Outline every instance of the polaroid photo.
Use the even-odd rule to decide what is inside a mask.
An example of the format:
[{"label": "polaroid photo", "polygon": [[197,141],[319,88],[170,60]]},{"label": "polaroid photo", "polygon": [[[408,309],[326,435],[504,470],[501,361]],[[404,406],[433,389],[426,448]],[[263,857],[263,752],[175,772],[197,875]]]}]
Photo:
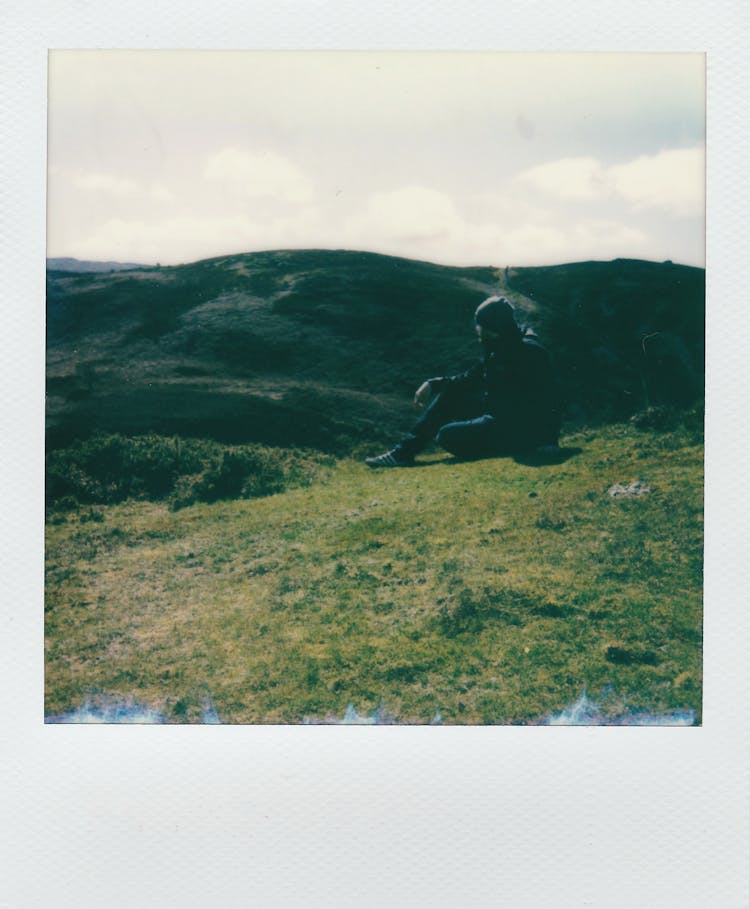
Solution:
[{"label": "polaroid photo", "polygon": [[[19,389],[8,415],[25,414],[9,538],[22,572],[12,583],[15,642],[6,665],[14,700],[11,804],[32,806],[12,843],[16,905],[54,898],[57,905],[197,905],[217,896],[225,906],[494,906],[735,906],[747,892],[743,641],[747,630],[736,585],[742,533],[726,531],[740,509],[726,483],[745,430],[724,435],[737,410],[732,326],[739,325],[737,257],[743,241],[733,206],[746,131],[731,129],[738,36],[703,13],[655,43],[648,28],[667,18],[652,7],[608,42],[595,18],[585,40],[572,40],[569,13],[552,10],[539,45],[537,16],[517,15],[518,41],[491,40],[457,12],[433,19],[420,42],[377,27],[374,9],[329,37],[318,12],[298,6],[295,17],[228,7],[226,22],[201,12],[205,33],[156,17],[147,39],[122,15],[99,25],[71,8],[34,32],[19,99],[12,99],[27,191],[11,190],[14,299],[7,361]],[[54,858],[54,873],[34,874],[40,843]],[[420,9],[394,17],[410,35]]]}]

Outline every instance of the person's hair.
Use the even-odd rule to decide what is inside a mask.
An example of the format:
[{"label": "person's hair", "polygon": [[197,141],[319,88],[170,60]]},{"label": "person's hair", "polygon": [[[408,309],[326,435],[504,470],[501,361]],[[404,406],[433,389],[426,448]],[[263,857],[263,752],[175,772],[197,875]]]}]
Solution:
[{"label": "person's hair", "polygon": [[507,298],[500,296],[491,296],[482,302],[476,310],[474,318],[475,325],[479,326],[500,335],[514,334],[520,337],[523,332],[515,320],[513,306]]}]

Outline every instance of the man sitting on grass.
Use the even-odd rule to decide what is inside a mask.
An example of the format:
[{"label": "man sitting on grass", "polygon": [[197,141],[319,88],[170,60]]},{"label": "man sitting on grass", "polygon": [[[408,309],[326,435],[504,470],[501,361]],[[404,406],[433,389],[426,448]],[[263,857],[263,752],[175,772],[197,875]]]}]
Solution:
[{"label": "man sitting on grass", "polygon": [[378,456],[367,458],[366,463],[373,468],[412,466],[416,455],[434,440],[443,448],[460,459],[466,459],[525,454],[542,447],[557,445],[560,421],[554,377],[548,354],[531,333],[520,328],[515,321],[513,307],[505,297],[492,296],[484,301],[475,312],[475,326],[483,351],[483,360],[466,372],[455,376],[429,379],[415,393],[414,404],[426,409],[411,431],[392,449]]}]

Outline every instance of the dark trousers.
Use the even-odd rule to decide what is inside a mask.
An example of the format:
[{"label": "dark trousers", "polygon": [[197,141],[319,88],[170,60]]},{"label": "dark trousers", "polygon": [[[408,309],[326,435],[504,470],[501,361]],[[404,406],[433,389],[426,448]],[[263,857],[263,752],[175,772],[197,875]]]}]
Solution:
[{"label": "dark trousers", "polygon": [[434,397],[411,431],[398,446],[399,453],[409,457],[416,455],[430,444],[433,440],[450,453],[461,459],[471,459],[509,454],[514,450],[514,441],[496,418],[486,412],[482,396],[449,385]]}]

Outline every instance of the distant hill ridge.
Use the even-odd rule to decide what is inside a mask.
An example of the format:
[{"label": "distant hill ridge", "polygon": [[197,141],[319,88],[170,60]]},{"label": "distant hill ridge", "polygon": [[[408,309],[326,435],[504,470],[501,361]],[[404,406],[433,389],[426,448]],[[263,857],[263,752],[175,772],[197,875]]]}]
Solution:
[{"label": "distant hill ridge", "polygon": [[357,251],[288,250],[223,256],[181,266],[151,267],[104,262],[95,270],[48,268],[47,295],[48,355],[48,441],[55,446],[98,430],[138,433],[144,431],[311,447],[337,452],[387,441],[414,419],[410,401],[416,385],[428,376],[461,371],[480,353],[471,329],[474,309],[490,293],[504,293],[515,304],[519,320],[531,324],[555,360],[570,423],[614,421],[652,404],[689,405],[703,395],[705,272],[688,266],[623,259],[533,268],[453,267]]},{"label": "distant hill ridge", "polygon": [[107,272],[131,270],[147,267],[141,264],[110,261],[96,261],[80,260],[69,257],[59,257],[57,258],[48,258],[45,263],[48,271],[57,271],[86,273],[95,272]]}]

